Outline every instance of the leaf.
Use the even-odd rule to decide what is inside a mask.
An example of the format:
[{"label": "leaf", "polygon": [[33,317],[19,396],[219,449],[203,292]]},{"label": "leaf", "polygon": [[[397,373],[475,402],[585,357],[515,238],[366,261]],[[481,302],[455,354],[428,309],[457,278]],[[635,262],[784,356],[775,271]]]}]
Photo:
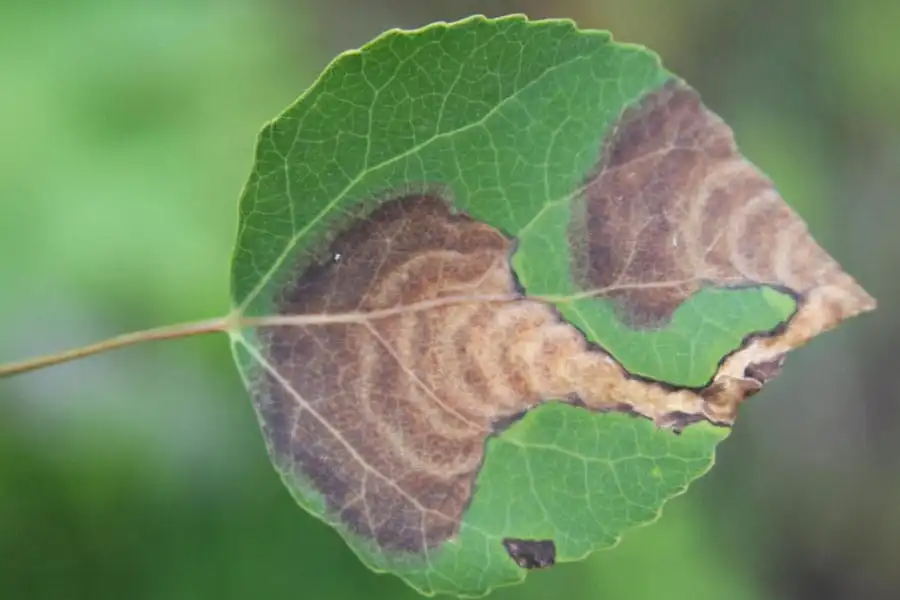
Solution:
[{"label": "leaf", "polygon": [[561,20],[533,22],[515,15],[495,20],[477,17],[409,32],[392,31],[336,60],[304,95],[262,131],[251,177],[242,198],[231,298],[243,326],[233,333],[234,355],[252,396],[271,458],[302,507],[334,526],[370,568],[395,573],[424,594],[482,595],[495,587],[521,581],[530,569],[583,558],[596,549],[612,547],[624,530],[656,519],[663,504],[711,467],[715,446],[727,436],[741,402],[777,374],[786,352],[876,304],[816,243],[767,178],[739,154],[728,126],[702,104],[695,90],[662,67],[655,54]]}]

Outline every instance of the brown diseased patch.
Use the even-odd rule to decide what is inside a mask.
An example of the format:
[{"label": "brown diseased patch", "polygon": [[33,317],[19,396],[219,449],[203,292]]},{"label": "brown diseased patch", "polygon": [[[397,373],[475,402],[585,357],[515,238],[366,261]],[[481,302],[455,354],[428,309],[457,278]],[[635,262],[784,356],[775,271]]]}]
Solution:
[{"label": "brown diseased patch", "polygon": [[675,78],[624,111],[603,145],[600,161],[574,202],[570,234],[573,276],[580,288],[601,294],[615,302],[624,321],[635,327],[660,327],[668,321],[677,307],[704,285],[737,286],[768,284],[786,287],[801,297],[826,286],[839,291],[826,302],[841,316],[869,306],[873,300],[814,242],[801,218],[781,199],[772,182],[740,154],[729,125],[703,105],[696,91]]}]

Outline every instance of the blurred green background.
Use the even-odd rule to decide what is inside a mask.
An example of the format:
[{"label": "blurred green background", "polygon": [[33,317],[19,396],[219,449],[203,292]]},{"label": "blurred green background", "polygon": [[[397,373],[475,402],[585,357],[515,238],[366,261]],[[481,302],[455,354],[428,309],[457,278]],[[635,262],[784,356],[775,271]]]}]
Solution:
[{"label": "blurred green background", "polygon": [[[525,585],[495,592],[493,599],[875,600],[900,598],[900,401],[895,365],[900,347],[900,238],[900,35],[899,1],[536,0],[513,2],[382,0],[130,0],[39,0],[0,5],[0,361],[80,344],[127,330],[221,314],[227,307],[229,258],[236,227],[236,200],[249,171],[258,128],[296,98],[333,56],[395,26],[410,27],[474,13],[571,17],[584,26],[611,29],[619,40],[643,43],[662,54],[666,65],[695,85],[710,106],[732,124],[743,150],[775,179],[785,197],[807,219],[817,239],[880,300],[880,308],[790,356],[786,372],[746,406],[713,471],[668,506],[658,524],[631,532],[616,550],[530,576]],[[297,508],[268,463],[255,418],[222,336],[135,348],[0,382],[0,597],[20,599],[150,600],[279,598],[414,599],[400,580],[368,572],[333,532]]]}]

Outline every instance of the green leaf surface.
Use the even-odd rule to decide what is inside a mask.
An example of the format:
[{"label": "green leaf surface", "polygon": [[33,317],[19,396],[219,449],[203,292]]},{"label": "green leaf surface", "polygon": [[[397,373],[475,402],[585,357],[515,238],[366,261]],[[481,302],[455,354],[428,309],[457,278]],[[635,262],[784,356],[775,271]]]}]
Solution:
[{"label": "green leaf surface", "polygon": [[740,402],[776,373],[785,352],[875,304],[809,237],[802,222],[777,195],[771,183],[738,153],[729,128],[650,52],[561,20],[534,22],[515,16],[492,20],[479,17],[409,32],[393,31],[337,59],[296,103],[263,129],[241,209],[232,275],[232,303],[245,325],[233,334],[234,355],[251,393],[273,461],[301,506],[335,527],[370,568],[396,573],[421,592],[478,595],[523,579],[529,569],[582,558],[596,549],[611,547],[626,529],[655,520],[663,504],[711,467],[715,445],[725,437]]}]

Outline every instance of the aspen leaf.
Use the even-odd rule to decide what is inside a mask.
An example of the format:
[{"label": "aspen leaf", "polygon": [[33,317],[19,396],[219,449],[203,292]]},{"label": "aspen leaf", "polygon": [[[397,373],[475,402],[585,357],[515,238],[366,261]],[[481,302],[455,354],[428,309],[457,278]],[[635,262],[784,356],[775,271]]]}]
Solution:
[{"label": "aspen leaf", "polygon": [[394,573],[421,592],[476,596],[523,579],[529,570],[581,559],[594,550],[611,547],[626,529],[655,520],[663,504],[711,467],[716,445],[726,437],[742,403],[779,372],[786,353],[852,316],[874,308],[876,302],[817,244],[770,180],[739,152],[730,128],[646,48],[616,43],[606,32],[580,30],[568,20],[533,21],[515,16],[435,24],[415,31],[389,31],[359,50],[340,55],[301,97],[261,131],[252,172],[240,203],[240,227],[232,266],[232,303],[244,320],[231,336],[235,358],[248,386],[271,457],[300,506],[332,525],[371,569]]}]

